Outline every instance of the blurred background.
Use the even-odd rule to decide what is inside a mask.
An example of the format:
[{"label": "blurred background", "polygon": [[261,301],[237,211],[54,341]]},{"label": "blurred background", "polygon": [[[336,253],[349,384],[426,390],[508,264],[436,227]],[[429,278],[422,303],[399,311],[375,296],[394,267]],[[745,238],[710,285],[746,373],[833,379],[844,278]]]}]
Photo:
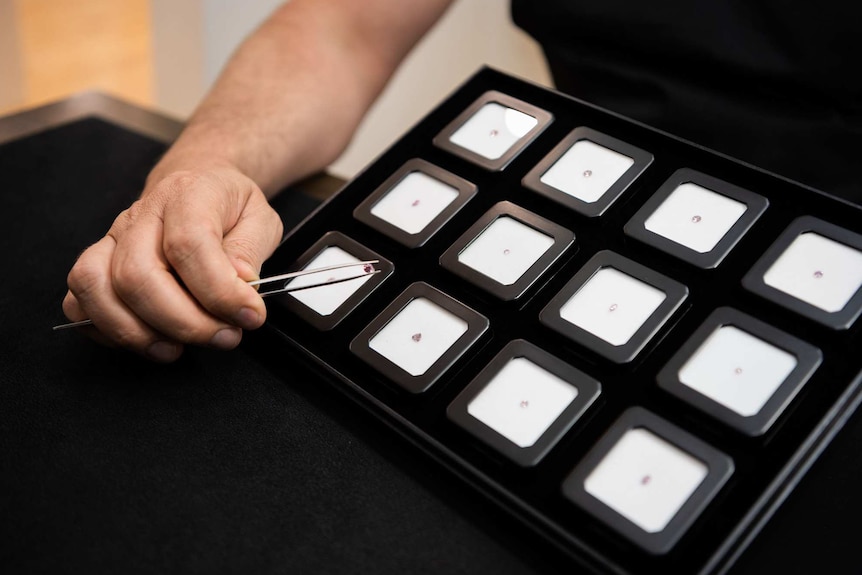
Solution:
[{"label": "blurred background", "polygon": [[[282,0],[0,0],[0,116],[49,103],[82,91],[97,90],[183,120],[189,115],[235,48]],[[360,129],[351,146],[330,170],[339,176],[351,177],[482,65],[486,64],[544,85],[550,85],[550,77],[538,45],[511,24],[508,2],[497,0],[458,0],[438,25],[411,54]]]}]

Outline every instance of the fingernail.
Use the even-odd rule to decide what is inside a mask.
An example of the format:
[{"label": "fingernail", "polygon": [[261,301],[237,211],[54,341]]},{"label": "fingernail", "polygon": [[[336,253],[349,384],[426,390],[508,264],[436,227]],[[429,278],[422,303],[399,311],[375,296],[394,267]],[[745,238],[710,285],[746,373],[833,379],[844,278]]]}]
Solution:
[{"label": "fingernail", "polygon": [[149,358],[160,363],[168,363],[177,359],[181,350],[178,345],[164,341],[160,341],[152,344],[147,348],[146,353]]},{"label": "fingernail", "polygon": [[235,319],[235,323],[245,329],[255,329],[259,327],[261,323],[261,315],[256,311],[247,307],[243,307],[237,315]]},{"label": "fingernail", "polygon": [[210,341],[210,345],[215,348],[227,350],[232,349],[238,345],[242,336],[241,330],[234,328],[224,328],[215,334]]}]

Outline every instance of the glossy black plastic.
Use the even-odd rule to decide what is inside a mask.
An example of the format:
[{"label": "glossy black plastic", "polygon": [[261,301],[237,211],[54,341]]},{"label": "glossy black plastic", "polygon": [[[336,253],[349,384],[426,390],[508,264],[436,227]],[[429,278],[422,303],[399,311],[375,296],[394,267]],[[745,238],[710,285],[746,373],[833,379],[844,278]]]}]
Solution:
[{"label": "glossy black plastic", "polygon": [[[574,569],[622,573],[707,573],[724,571],[757,532],[858,403],[862,378],[862,321],[838,330],[743,287],[742,279],[796,219],[807,215],[858,235],[862,230],[861,208],[550,90],[484,68],[450,96],[288,236],[267,265],[278,272],[291,268],[304,252],[330,230],[339,231],[394,263],[394,272],[333,329],[323,332],[276,301],[269,306],[269,325],[283,335],[285,350],[314,366],[336,387],[408,440],[511,515],[513,524],[527,525],[570,558]],[[733,473],[662,553],[652,553],[627,535],[562,494],[563,480],[577,467],[624,412],[640,407],[727,456],[733,463]],[[717,308],[733,308],[822,351],[822,362],[761,436],[749,436],[660,388],[655,378]],[[534,466],[521,467],[494,446],[473,437],[446,416],[447,408],[511,341],[526,340],[600,383],[603,392]],[[552,330],[539,320],[540,313],[594,255],[609,250],[687,288],[688,296],[628,363],[617,363]],[[489,320],[489,328],[422,393],[411,393],[380,370],[349,352],[350,343],[414,282],[426,282]],[[714,269],[701,268],[625,234],[624,225],[683,167],[706,174],[765,198],[770,204]],[[575,241],[519,299],[505,301],[438,265],[440,256],[499,202],[506,201],[575,233]],[[523,186],[523,179],[578,127],[587,127],[650,153],[654,159],[599,217],[589,217]],[[475,185],[478,192],[421,246],[409,247],[352,217],[355,209],[412,158],[419,158]],[[499,92],[547,112],[554,119],[500,169],[491,169],[434,144],[434,140],[489,92]]]}]

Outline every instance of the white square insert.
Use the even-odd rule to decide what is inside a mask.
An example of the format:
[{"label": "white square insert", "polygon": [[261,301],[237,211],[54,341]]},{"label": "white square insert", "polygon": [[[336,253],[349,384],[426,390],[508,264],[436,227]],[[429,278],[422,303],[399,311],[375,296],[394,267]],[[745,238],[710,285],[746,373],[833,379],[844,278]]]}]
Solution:
[{"label": "white square insert", "polygon": [[664,529],[707,476],[708,468],[703,462],[644,428],[636,428],[627,431],[586,478],[583,488],[591,495],[622,515],[648,533],[657,533]]},{"label": "white square insert", "polygon": [[862,285],[862,252],[813,232],[807,232],[799,235],[768,269],[763,278],[764,283],[829,313],[841,311]]},{"label": "white square insert", "polygon": [[450,141],[455,144],[491,160],[497,159],[503,156],[518,140],[524,136],[538,124],[537,118],[494,102],[490,102],[485,104],[458,129],[450,136]]},{"label": "white square insert", "polygon": [[489,381],[478,395],[469,403],[467,410],[469,414],[522,448],[531,447],[577,396],[579,391],[575,387],[526,358],[518,357],[511,360]]},{"label": "white square insert", "polygon": [[634,163],[634,159],[602,146],[588,140],[579,140],[541,176],[540,181],[582,201],[589,203],[597,202]]},{"label": "white square insert", "polygon": [[501,216],[496,219],[458,255],[458,261],[504,285],[512,285],[555,243],[553,238],[508,216]]},{"label": "white square insert", "polygon": [[724,325],[715,330],[679,370],[680,382],[745,417],[756,415],[796,367],[798,362],[795,356],[734,326]]},{"label": "white square insert", "polygon": [[637,331],[659,307],[666,298],[666,293],[642,281],[611,267],[603,267],[592,276],[560,309],[560,317],[615,346],[621,346],[627,343]]},{"label": "white square insert", "polygon": [[415,171],[409,173],[379,200],[370,210],[371,214],[411,234],[418,234],[458,197],[458,190],[423,172]]},{"label": "white square insert", "polygon": [[468,329],[468,323],[459,317],[426,298],[418,297],[412,300],[379,331],[368,342],[369,347],[411,375],[419,376],[425,373]]},{"label": "white square insert", "polygon": [[[374,275],[370,274],[353,280],[287,293],[322,316],[328,316],[334,312],[355,292]],[[362,261],[344,250],[336,246],[330,246],[323,250],[303,267],[304,270],[342,264],[357,263]],[[298,277],[285,284],[294,287],[300,287],[322,282],[335,280],[357,275],[357,268],[343,268],[317,273],[313,273]]]},{"label": "white square insert", "polygon": [[646,220],[645,227],[650,231],[689,248],[699,253],[706,253],[714,249],[721,240],[745,212],[747,208],[746,204],[692,183],[684,183],[676,188]]}]

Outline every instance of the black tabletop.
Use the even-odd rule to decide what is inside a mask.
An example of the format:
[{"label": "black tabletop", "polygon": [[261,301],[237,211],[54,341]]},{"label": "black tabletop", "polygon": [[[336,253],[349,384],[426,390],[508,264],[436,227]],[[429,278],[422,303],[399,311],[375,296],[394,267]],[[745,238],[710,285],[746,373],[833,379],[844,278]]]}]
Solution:
[{"label": "black tabletop", "polygon": [[[287,356],[277,339],[264,331],[247,335],[239,349],[227,353],[193,348],[174,366],[154,365],[124,352],[101,348],[72,332],[51,332],[51,326],[64,320],[60,307],[67,272],[78,253],[101,236],[118,213],[137,197],[146,174],[180,127],[175,122],[99,95],[0,120],[0,253],[4,275],[0,289],[0,342],[3,358],[0,373],[0,572],[162,573],[166,572],[319,573],[571,573],[559,554],[336,391]],[[852,573],[862,571],[862,560],[856,558],[857,518],[862,510],[862,462],[856,447],[862,440],[862,415],[851,419],[735,566],[733,573]],[[287,226],[296,225],[317,203],[301,191],[286,191],[275,203]]]}]

